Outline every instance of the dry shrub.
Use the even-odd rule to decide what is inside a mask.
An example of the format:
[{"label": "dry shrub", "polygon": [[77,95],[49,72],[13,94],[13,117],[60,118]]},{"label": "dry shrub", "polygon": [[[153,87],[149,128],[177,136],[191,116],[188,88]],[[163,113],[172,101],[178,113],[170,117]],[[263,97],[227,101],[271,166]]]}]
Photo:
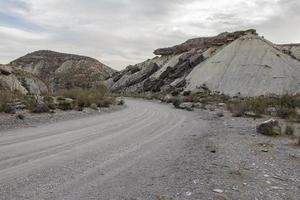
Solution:
[{"label": "dry shrub", "polygon": [[244,116],[246,112],[250,110],[249,105],[248,106],[247,102],[243,101],[233,101],[227,104],[227,108],[233,115],[233,117],[240,117]]},{"label": "dry shrub", "polygon": [[175,108],[180,108],[180,103],[181,105],[182,101],[180,98],[174,98],[172,102],[172,104],[173,104]]},{"label": "dry shrub", "polygon": [[0,90],[0,112],[4,112],[8,113],[11,112],[11,104],[17,100],[21,99],[22,97],[22,95],[17,92],[8,91],[2,90]]},{"label": "dry shrub", "polygon": [[295,127],[293,125],[289,124],[287,124],[285,128],[285,133],[284,131],[285,135],[293,136],[295,131]]},{"label": "dry shrub", "polygon": [[90,107],[90,108],[94,110],[98,110],[98,108],[97,104],[93,103],[92,103]]},{"label": "dry shrub", "polygon": [[69,98],[74,100],[77,107],[89,107],[93,104],[95,104],[100,107],[108,107],[115,102],[113,97],[109,97],[107,91],[106,87],[103,85],[101,85],[96,88],[88,89],[79,89],[63,90],[56,93],[55,96],[59,96],[62,100],[62,104],[64,104],[60,106],[70,109],[68,108],[72,105],[66,105],[68,104],[65,99],[65,98]]},{"label": "dry shrub", "polygon": [[50,112],[50,109],[47,104],[38,104],[30,111],[33,113],[46,113]]},{"label": "dry shrub", "polygon": [[58,108],[64,111],[66,111],[74,109],[74,105],[73,102],[65,100],[63,101],[59,101],[58,106]]},{"label": "dry shrub", "polygon": [[286,94],[278,97],[261,96],[257,97],[239,98],[235,100],[229,102],[227,105],[228,108],[234,115],[239,117],[244,116],[245,112],[253,111],[256,115],[260,116],[265,114],[269,114],[267,112],[267,108],[271,107],[275,107],[276,109],[277,116],[281,118],[288,119],[295,121],[296,121],[300,120],[300,118],[296,111],[296,108],[299,108],[300,104],[300,99],[299,95],[290,95]]}]

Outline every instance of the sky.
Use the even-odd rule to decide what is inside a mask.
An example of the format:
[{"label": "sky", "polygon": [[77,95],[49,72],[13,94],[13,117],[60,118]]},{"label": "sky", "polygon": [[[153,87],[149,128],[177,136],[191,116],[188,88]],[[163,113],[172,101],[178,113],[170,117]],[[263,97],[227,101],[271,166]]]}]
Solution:
[{"label": "sky", "polygon": [[254,28],[267,39],[275,43],[300,43],[300,0],[294,0],[161,0],[0,0],[0,63],[4,64],[33,51],[46,49],[60,52],[84,55],[92,57],[113,68],[119,70],[147,59],[154,57],[153,50],[158,48],[172,46],[183,42],[188,39],[203,36],[212,36],[227,31],[233,31]]}]

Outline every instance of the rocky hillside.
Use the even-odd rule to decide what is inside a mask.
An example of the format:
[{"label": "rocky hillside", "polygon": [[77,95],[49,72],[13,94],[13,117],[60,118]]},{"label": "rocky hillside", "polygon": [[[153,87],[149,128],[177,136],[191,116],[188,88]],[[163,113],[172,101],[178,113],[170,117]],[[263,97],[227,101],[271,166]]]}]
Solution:
[{"label": "rocky hillside", "polygon": [[0,90],[18,92],[22,94],[40,94],[48,92],[48,89],[46,85],[38,78],[32,74],[21,69],[6,65],[0,65]]},{"label": "rocky hillside", "polygon": [[25,70],[35,75],[47,83],[52,90],[67,89],[76,87],[85,88],[90,88],[111,77],[111,76],[115,71],[107,66],[101,63],[95,59],[83,56],[61,53],[45,50],[41,50],[26,55],[11,62],[10,64]]},{"label": "rocky hillside", "polygon": [[300,44],[285,44],[283,45],[278,45],[284,52],[293,56],[297,59],[300,60]]},{"label": "rocky hillside", "polygon": [[167,48],[155,49],[154,54],[159,56],[133,66],[129,66],[124,70],[114,75],[108,82],[109,87],[113,92],[126,93],[158,92],[167,93],[188,91],[195,92],[200,92],[204,90],[209,90],[216,93],[221,93],[233,96],[237,95],[250,96],[291,93],[300,92],[300,62],[297,58],[299,55],[299,48],[295,45],[277,45],[270,42],[259,36],[255,30],[238,31],[233,33],[225,32],[213,37],[205,37],[192,39],[182,44]]}]

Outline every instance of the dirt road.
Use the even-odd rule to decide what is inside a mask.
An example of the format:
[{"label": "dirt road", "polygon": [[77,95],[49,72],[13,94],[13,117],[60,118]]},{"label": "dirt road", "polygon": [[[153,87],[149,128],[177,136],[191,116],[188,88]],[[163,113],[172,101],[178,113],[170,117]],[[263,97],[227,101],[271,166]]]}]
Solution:
[{"label": "dirt road", "polygon": [[137,100],[126,100],[128,108],[113,113],[73,120],[30,128],[0,132],[0,199],[119,199],[134,198],[153,199],[158,195],[163,194],[166,188],[172,187],[172,183],[157,181],[162,172],[168,169],[171,160],[175,158],[182,142],[181,138],[187,135],[202,134],[201,130],[205,130],[205,123],[195,119],[195,113],[177,110],[165,105]]},{"label": "dirt road", "polygon": [[127,108],[107,114],[97,115],[29,128],[16,129],[9,131],[0,131],[0,200],[22,200],[27,199],[42,200],[46,199],[53,200],[76,200],[89,199],[112,200],[186,200],[236,200],[273,200],[285,199],[296,200],[300,199],[300,148],[294,145],[292,140],[284,137],[272,138],[256,134],[255,125],[259,120],[239,118],[232,118],[228,112],[221,119],[215,111],[203,110],[196,110],[192,112],[174,109],[171,105],[162,104],[155,102],[126,99]]}]

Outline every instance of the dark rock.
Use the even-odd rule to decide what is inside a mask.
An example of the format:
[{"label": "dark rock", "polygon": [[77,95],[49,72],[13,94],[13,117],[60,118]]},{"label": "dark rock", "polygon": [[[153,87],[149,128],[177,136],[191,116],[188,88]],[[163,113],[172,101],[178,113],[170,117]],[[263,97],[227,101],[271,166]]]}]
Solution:
[{"label": "dark rock", "polygon": [[224,114],[222,110],[218,110],[220,111],[216,111],[218,112],[216,113],[218,117],[224,117]]},{"label": "dark rock", "polygon": [[271,120],[268,120],[262,123],[257,126],[256,131],[261,134],[266,135],[272,136],[273,135],[280,135],[281,133],[281,128],[278,121],[273,119],[269,119]]},{"label": "dark rock", "polygon": [[25,115],[21,114],[17,114],[16,117],[16,119],[23,120],[25,119]]},{"label": "dark rock", "polygon": [[251,33],[252,34],[256,34],[256,30],[252,29],[244,31],[239,31],[231,33],[225,32],[213,37],[204,37],[192,39],[187,41],[183,43],[182,44],[167,48],[163,48],[155,50],[154,53],[156,55],[168,55],[177,54],[189,51],[193,49],[206,49],[215,46],[221,46],[225,44],[227,44],[244,35],[247,34]]},{"label": "dark rock", "polygon": [[12,73],[12,68],[8,66],[2,65],[0,65],[0,74],[7,75],[13,74]]},{"label": "dark rock", "polygon": [[194,109],[193,110],[194,104],[191,102],[183,102],[185,103],[181,103],[179,106],[179,108],[184,109],[188,111],[193,111]]}]

